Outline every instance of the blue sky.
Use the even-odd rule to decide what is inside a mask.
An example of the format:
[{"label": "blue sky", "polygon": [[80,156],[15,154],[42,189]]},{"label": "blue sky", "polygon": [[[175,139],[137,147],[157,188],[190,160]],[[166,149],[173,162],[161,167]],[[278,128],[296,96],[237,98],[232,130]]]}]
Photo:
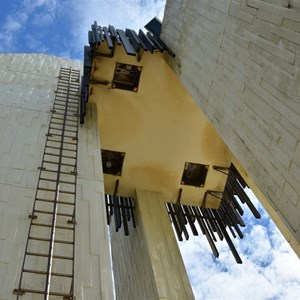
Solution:
[{"label": "blue sky", "polygon": [[[255,220],[247,210],[244,218],[247,224],[244,240],[233,240],[243,259],[243,265],[237,265],[226,244],[218,242],[220,256],[218,260],[214,259],[205,237],[191,237],[189,241],[179,243],[194,291],[196,299],[256,299],[284,299],[293,300],[300,299],[300,262],[298,258],[281,235],[267,215],[262,209],[253,195],[252,198],[262,214],[262,220]],[[99,25],[113,25],[118,28],[126,28],[139,29],[155,16],[162,18],[165,4],[165,0],[110,0],[104,1],[96,0],[0,0],[0,52],[24,52],[45,53],[80,60],[82,56],[83,45],[87,44],[87,33],[93,21],[97,20]]]},{"label": "blue sky", "polygon": [[155,16],[163,17],[163,12],[166,1],[156,0],[107,0],[105,1],[97,0],[0,0],[0,52],[33,52],[46,53],[69,58],[80,60],[82,59],[83,45],[87,44],[87,34],[92,23],[97,20],[100,25],[106,26],[110,24],[118,28],[125,28],[138,29],[142,27]]}]

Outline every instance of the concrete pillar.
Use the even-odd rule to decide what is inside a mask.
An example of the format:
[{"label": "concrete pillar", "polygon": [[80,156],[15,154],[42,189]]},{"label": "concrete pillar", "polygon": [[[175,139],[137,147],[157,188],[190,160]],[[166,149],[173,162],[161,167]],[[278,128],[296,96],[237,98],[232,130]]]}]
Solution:
[{"label": "concrete pillar", "polygon": [[130,227],[130,236],[125,236],[121,228],[120,232],[116,232],[112,221],[111,226],[111,236],[114,276],[115,280],[116,296],[117,299],[178,299],[194,299],[193,294],[182,259],[164,204],[159,193],[141,190],[137,190],[135,202],[136,222],[136,229]]},{"label": "concrete pillar", "polygon": [[113,299],[112,271],[111,267],[108,232],[106,221],[104,194],[104,187],[98,128],[97,111],[94,104],[88,104],[87,109],[86,116],[84,125],[80,125],[79,136],[78,184],[77,211],[76,246],[76,253],[75,268],[77,272],[75,279],[75,295],[77,299],[94,299],[109,300]]}]

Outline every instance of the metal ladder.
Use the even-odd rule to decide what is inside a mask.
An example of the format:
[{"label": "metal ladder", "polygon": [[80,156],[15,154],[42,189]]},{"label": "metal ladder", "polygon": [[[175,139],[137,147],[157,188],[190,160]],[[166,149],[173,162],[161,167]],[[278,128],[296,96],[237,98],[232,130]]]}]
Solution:
[{"label": "metal ladder", "polygon": [[74,299],[74,265],[75,243],[75,215],[77,172],[78,137],[79,101],[79,78],[80,74],[79,70],[61,68],[60,71],[54,104],[52,111],[42,160],[32,212],[29,216],[30,224],[18,288],[13,291],[18,298],[26,293],[35,294],[31,299],[36,299],[37,295],[44,299]]}]

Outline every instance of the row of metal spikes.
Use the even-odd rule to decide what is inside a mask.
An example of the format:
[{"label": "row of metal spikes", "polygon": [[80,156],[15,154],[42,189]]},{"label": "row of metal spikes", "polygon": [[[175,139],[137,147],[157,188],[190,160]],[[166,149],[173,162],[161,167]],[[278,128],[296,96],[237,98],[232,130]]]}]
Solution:
[{"label": "row of metal spikes", "polygon": [[[245,192],[244,189],[247,185],[236,169],[233,164],[228,168],[214,167],[215,169],[224,173],[228,176],[226,183],[224,192],[208,190],[205,194],[203,205],[200,207],[184,205],[171,203],[166,203],[166,207],[171,221],[179,241],[183,241],[183,235],[188,241],[189,235],[186,226],[189,225],[193,235],[198,236],[198,232],[195,223],[196,220],[203,235],[205,235],[215,257],[219,257],[219,253],[215,244],[217,241],[217,237],[221,240],[225,239],[237,263],[243,263],[228,233],[228,230],[234,238],[238,237],[243,238],[243,234],[240,227],[245,227],[245,224],[241,217],[244,212],[239,202],[246,203],[253,214],[256,218],[260,218],[260,215]],[[205,208],[206,199],[210,196],[215,197],[220,199],[220,205],[218,209]]]},{"label": "row of metal spikes", "polygon": [[157,36],[148,32],[146,34],[140,29],[138,35],[135,30],[129,29],[123,30],[119,29],[115,29],[114,26],[110,25],[108,27],[104,27],[98,26],[96,20],[91,27],[91,31],[88,32],[88,37],[89,43],[91,47],[100,46],[102,42],[106,42],[108,49],[113,49],[116,43],[123,46],[125,51],[129,55],[136,56],[138,53],[138,60],[140,59],[143,51],[149,51],[152,53],[156,50],[162,52],[166,49],[171,56],[175,56],[174,52],[171,51],[161,39]]},{"label": "row of metal spikes", "polygon": [[106,194],[105,199],[107,219],[107,223],[109,226],[113,217],[116,232],[118,232],[123,223],[124,232],[127,237],[129,234],[129,224],[131,220],[133,228],[137,227],[136,226],[134,211],[135,206],[134,205],[134,201],[132,198]]}]

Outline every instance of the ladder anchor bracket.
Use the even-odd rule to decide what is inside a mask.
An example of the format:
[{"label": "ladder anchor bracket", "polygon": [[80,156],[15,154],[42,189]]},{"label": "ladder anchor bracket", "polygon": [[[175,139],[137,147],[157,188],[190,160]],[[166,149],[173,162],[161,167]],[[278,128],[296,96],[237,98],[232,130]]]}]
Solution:
[{"label": "ladder anchor bracket", "polygon": [[33,214],[30,214],[29,213],[28,218],[33,220],[38,218],[38,216]]},{"label": "ladder anchor bracket", "polygon": [[20,295],[21,296],[25,294],[25,293],[26,292],[21,289],[16,288],[16,289],[13,290],[13,294],[16,295]]},{"label": "ladder anchor bracket", "polygon": [[75,219],[70,219],[72,220],[68,220],[67,223],[68,224],[78,225],[77,224],[77,223]]},{"label": "ladder anchor bracket", "polygon": [[64,295],[63,300],[76,300],[76,297],[71,295],[72,296],[65,296]]}]

